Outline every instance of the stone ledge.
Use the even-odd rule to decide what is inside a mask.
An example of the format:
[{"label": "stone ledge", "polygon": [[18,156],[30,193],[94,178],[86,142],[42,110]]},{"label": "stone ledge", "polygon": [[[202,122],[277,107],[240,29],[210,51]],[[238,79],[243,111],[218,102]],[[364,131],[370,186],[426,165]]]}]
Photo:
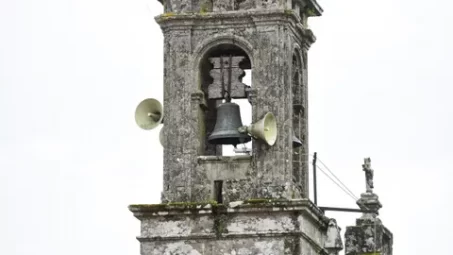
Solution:
[{"label": "stone ledge", "polygon": [[226,210],[234,212],[241,208],[269,208],[274,207],[281,208],[285,208],[289,210],[293,209],[293,210],[297,207],[309,208],[313,210],[317,211],[317,214],[323,215],[323,212],[308,199],[299,199],[289,200],[283,199],[261,198],[254,199],[249,199],[242,201],[238,201],[230,203],[231,204],[241,202],[238,205],[233,207],[228,205],[220,204],[215,201],[197,202],[174,202],[158,204],[135,204],[129,205],[129,210],[134,213],[137,212],[155,212],[175,210],[180,211],[191,210],[197,210],[201,211],[206,210],[212,210],[212,208],[226,209]]},{"label": "stone ledge", "polygon": [[[187,240],[214,240],[219,238],[214,234],[199,234],[195,235],[186,236],[184,235],[178,236],[154,237],[139,236],[136,240],[143,241],[164,241]],[[293,232],[287,231],[289,232],[262,233],[244,234],[226,234],[222,235],[221,239],[227,239],[250,238],[267,238],[277,237],[300,236],[305,235],[300,231],[296,232],[292,231]]]},{"label": "stone ledge", "polygon": [[163,204],[134,204],[129,206],[129,210],[133,213],[135,217],[139,219],[153,217],[168,216],[189,215],[194,214],[198,215],[221,214],[239,214],[267,213],[284,212],[300,212],[308,216],[313,220],[326,227],[328,222],[322,211],[308,199],[287,200],[273,199],[266,199],[250,199],[243,201],[238,201],[230,203],[230,205],[236,204],[233,206],[219,204],[215,201],[201,202],[175,202]]},{"label": "stone ledge", "polygon": [[253,159],[252,158],[252,156],[246,155],[239,155],[237,156],[199,156],[197,157],[198,161],[206,161],[225,162],[246,161]]}]

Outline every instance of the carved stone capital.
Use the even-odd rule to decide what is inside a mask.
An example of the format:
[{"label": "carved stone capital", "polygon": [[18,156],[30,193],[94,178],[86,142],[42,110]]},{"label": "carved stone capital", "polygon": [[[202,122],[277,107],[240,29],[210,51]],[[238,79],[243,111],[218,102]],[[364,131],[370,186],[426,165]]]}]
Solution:
[{"label": "carved stone capital", "polygon": [[204,93],[202,92],[204,91],[198,90],[200,91],[193,92],[191,95],[191,101],[196,104],[197,104],[203,109],[207,109],[207,105]]},{"label": "carved stone capital", "polygon": [[246,89],[246,91],[247,97],[249,102],[252,106],[256,104],[257,90],[253,88],[250,87]]}]

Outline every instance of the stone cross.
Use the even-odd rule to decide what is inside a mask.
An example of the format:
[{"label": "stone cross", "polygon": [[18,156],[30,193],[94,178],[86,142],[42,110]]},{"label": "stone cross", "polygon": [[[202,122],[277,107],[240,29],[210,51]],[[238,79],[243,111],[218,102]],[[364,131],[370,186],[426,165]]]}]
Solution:
[{"label": "stone cross", "polygon": [[374,172],[372,168],[371,170],[371,159],[369,158],[365,158],[364,160],[364,164],[362,165],[363,169],[364,172],[365,170],[366,182],[366,192],[369,193],[373,193],[373,189],[374,187],[373,182]]}]

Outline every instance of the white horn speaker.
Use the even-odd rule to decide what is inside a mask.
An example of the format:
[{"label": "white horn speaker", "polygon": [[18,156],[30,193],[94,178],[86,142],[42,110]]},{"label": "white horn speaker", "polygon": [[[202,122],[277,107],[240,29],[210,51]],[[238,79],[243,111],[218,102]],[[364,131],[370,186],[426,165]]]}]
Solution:
[{"label": "white horn speaker", "polygon": [[258,139],[262,140],[268,144],[269,146],[273,146],[275,144],[277,137],[278,132],[277,127],[277,125],[275,117],[271,112],[267,112],[264,117],[255,123],[249,126],[245,127],[242,127],[238,130],[241,132],[246,132],[256,139]]},{"label": "white horn speaker", "polygon": [[135,119],[138,126],[143,129],[148,130],[152,129],[156,127],[162,123],[163,117],[163,108],[161,103],[157,99],[149,98],[142,101],[137,107],[135,113]]}]

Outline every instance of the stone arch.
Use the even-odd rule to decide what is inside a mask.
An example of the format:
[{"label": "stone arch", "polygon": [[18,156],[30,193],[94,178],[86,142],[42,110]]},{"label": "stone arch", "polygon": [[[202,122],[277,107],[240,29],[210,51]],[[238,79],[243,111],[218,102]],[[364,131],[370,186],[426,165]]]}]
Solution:
[{"label": "stone arch", "polygon": [[303,53],[303,48],[297,43],[296,42],[293,46],[293,51],[292,53],[297,55],[297,56],[300,61],[302,70],[303,69],[305,69],[306,65],[306,64]]},{"label": "stone arch", "polygon": [[306,89],[304,85],[304,62],[301,48],[298,44],[294,44],[293,50],[291,56],[291,81],[293,112],[292,120],[293,122],[293,131],[295,136],[302,141],[302,146],[293,149],[294,152],[292,157],[293,171],[293,178],[296,182],[303,197],[308,197],[308,161],[307,134],[306,136],[307,127],[305,97]]},{"label": "stone arch", "polygon": [[201,43],[195,48],[194,53],[196,55],[193,68],[198,68],[200,62],[209,51],[213,47],[224,44],[229,44],[234,45],[240,48],[246,52],[251,62],[251,66],[253,69],[253,46],[249,41],[242,37],[236,35],[222,34],[218,34],[206,40]]},{"label": "stone arch", "polygon": [[247,55],[250,62],[250,69],[254,70],[253,69],[254,63],[253,65],[254,60],[253,55],[254,57],[253,46],[249,41],[242,37],[236,35],[222,34],[218,34],[205,40],[198,45],[194,50],[194,54],[195,56],[193,64],[193,70],[196,70],[196,74],[194,77],[193,87],[194,85],[196,90],[200,89],[200,85],[199,81],[200,77],[200,70],[201,70],[200,66],[203,60],[211,49],[223,44],[227,44],[236,46],[242,49]]},{"label": "stone arch", "polygon": [[301,95],[301,91],[300,90],[302,85],[303,79],[303,75],[302,71],[304,67],[304,65],[300,46],[297,44],[295,44],[291,55],[291,66],[290,70],[291,74],[291,85],[293,93],[293,104],[298,103],[300,103],[301,98],[296,98]]},{"label": "stone arch", "polygon": [[[214,98],[212,92],[212,91],[208,86],[214,82],[210,72],[214,66],[209,60],[212,57],[216,58],[222,56],[230,54],[236,57],[245,57],[239,64],[240,69],[246,70],[248,69],[253,70],[253,46],[245,39],[238,36],[221,34],[205,40],[194,49],[193,69],[196,73],[194,76],[193,85],[193,89],[203,91],[205,96],[207,106],[199,117],[201,118],[200,125],[203,130],[200,135],[202,148],[201,149],[202,154],[207,155],[223,155],[223,151],[222,146],[209,144],[207,138],[212,131],[216,120],[216,107],[222,102],[214,91]],[[242,94],[235,98],[244,98]],[[239,77],[241,81],[245,74],[244,72],[243,75]]]}]

